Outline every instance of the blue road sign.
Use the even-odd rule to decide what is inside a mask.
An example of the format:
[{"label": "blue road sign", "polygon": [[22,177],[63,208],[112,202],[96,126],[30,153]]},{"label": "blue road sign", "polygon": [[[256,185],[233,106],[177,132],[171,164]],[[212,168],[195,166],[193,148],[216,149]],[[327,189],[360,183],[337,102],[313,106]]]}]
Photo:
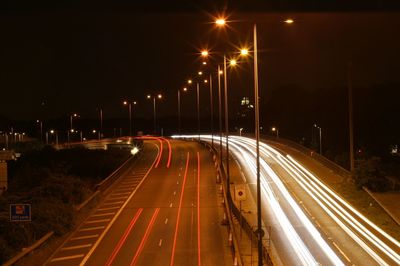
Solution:
[{"label": "blue road sign", "polygon": [[29,204],[10,204],[10,221],[31,221],[31,205]]}]

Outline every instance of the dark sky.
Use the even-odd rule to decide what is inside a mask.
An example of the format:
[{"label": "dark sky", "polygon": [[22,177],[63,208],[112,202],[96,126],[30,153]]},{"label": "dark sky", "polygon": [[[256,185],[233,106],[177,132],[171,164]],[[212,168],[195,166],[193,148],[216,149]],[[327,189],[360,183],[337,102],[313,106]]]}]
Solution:
[{"label": "dark sky", "polygon": [[[230,30],[224,34],[213,29],[211,14],[223,9],[212,1],[194,2],[178,7],[161,2],[153,2],[136,6],[129,2],[108,6],[103,2],[83,2],[84,4],[61,2],[57,4],[43,1],[36,5],[19,2],[1,6],[0,19],[0,91],[0,116],[22,120],[33,120],[41,116],[46,119],[69,115],[73,112],[78,112],[84,117],[97,117],[96,107],[101,106],[109,118],[125,115],[126,111],[121,105],[122,100],[129,97],[139,102],[134,114],[139,117],[151,117],[151,104],[144,99],[147,93],[163,93],[165,97],[160,107],[160,116],[176,115],[176,91],[184,85],[185,80],[198,70],[199,61],[196,61],[198,49],[207,46],[226,53],[234,50],[234,45],[251,43],[251,27],[253,22],[257,22],[259,39],[260,87],[263,104],[271,106],[277,101],[288,110],[286,116],[296,120],[293,116],[301,112],[291,105],[284,106],[295,98],[299,108],[315,103],[314,110],[319,106],[336,105],[329,96],[337,90],[345,89],[347,62],[353,61],[353,80],[355,88],[373,88],[380,85],[397,84],[397,88],[391,87],[384,93],[389,101],[398,96],[397,90],[400,83],[400,22],[396,4],[379,1],[363,2],[364,6],[357,6],[357,1],[351,6],[337,0],[338,5],[326,3],[318,5],[314,0],[303,6],[292,4],[288,1],[277,1],[274,6],[268,1],[250,1],[253,5],[244,5],[242,1],[229,2],[226,12],[232,21]],[[229,80],[233,112],[241,97],[252,95],[252,72],[250,63],[243,63],[240,68],[231,73]],[[193,114],[194,94],[190,93],[183,101],[184,115],[189,116]],[[284,123],[285,115],[277,108],[276,118],[270,118],[270,122],[277,121]],[[289,26],[281,22],[288,17],[295,19],[295,23]],[[342,90],[338,105],[345,104]],[[202,102],[207,103],[207,94],[203,91]],[[308,120],[319,119],[324,115],[318,114]],[[380,103],[386,105],[384,96]]]}]

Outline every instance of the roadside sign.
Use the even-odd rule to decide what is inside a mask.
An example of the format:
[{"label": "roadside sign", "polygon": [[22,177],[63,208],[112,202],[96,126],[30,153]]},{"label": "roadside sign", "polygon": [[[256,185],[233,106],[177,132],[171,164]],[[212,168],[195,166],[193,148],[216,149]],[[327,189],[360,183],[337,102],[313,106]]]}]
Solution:
[{"label": "roadside sign", "polygon": [[246,191],[245,186],[244,184],[237,184],[239,185],[235,185],[235,199],[238,201],[245,201],[247,197],[246,195]]},{"label": "roadside sign", "polygon": [[31,221],[31,204],[10,204],[10,221]]}]

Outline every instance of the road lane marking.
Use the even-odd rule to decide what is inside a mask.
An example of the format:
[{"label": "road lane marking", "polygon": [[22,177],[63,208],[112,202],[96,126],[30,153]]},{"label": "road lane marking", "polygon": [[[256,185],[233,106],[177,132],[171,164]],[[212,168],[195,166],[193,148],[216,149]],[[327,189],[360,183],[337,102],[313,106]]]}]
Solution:
[{"label": "road lane marking", "polygon": [[165,224],[169,223],[168,222],[168,218],[165,219]]},{"label": "road lane marking", "polygon": [[115,214],[115,212],[108,212],[110,213],[106,213],[94,214],[89,217],[94,217],[105,216],[109,216]]},{"label": "road lane marking", "polygon": [[69,250],[80,249],[89,247],[93,244],[86,244],[82,245],[70,246],[61,248],[60,250]]},{"label": "road lane marking", "polygon": [[107,200],[124,200],[128,197],[126,196],[122,196],[124,197],[118,196],[120,197],[113,197]]},{"label": "road lane marking", "polygon": [[83,228],[78,231],[89,231],[103,229],[106,227],[104,226],[96,226],[98,227],[93,227]]},{"label": "road lane marking", "polygon": [[176,195],[176,191],[175,192],[174,190],[173,195]]},{"label": "road lane marking", "polygon": [[333,244],[345,258],[350,264],[351,262],[351,261],[346,255],[339,247],[335,242],[332,242]]},{"label": "road lane marking", "polygon": [[131,193],[129,192],[124,192],[122,193],[114,193],[110,195],[110,197],[114,197],[114,195],[117,196],[123,195],[127,195]]},{"label": "road lane marking", "polygon": [[172,203],[170,203],[169,207],[172,208]]},{"label": "road lane marking", "polygon": [[197,218],[198,244],[198,265],[200,266],[201,264],[201,247],[200,228],[200,156],[198,151],[197,153],[198,164],[197,175]]},{"label": "road lane marking", "polygon": [[80,258],[84,256],[84,254],[77,254],[79,255],[66,256],[62,257],[58,257],[51,260],[50,262],[55,262],[64,260],[68,260],[73,259]]},{"label": "road lane marking", "polygon": [[177,181],[177,186],[179,183],[179,181]]},{"label": "road lane marking", "polygon": [[176,245],[177,237],[179,226],[180,217],[183,198],[183,197],[185,186],[187,175],[189,164],[190,156],[189,152],[187,152],[187,156],[186,165],[182,187],[181,191],[179,204],[177,216],[176,226],[174,235],[174,239],[172,249],[171,257],[171,261],[170,265],[173,266],[174,264],[174,260]]},{"label": "road lane marking", "polygon": [[143,210],[141,207],[140,209],[138,209],[136,213],[132,219],[130,223],[126,229],[124,233],[120,239],[118,243],[115,247],[111,255],[107,261],[105,265],[108,266],[112,265],[112,264],[115,259],[115,258],[125,242],[130,233],[139,217]]},{"label": "road lane marking", "polygon": [[109,210],[119,209],[120,207],[117,206],[115,207],[102,208],[98,209],[98,211],[102,211]]},{"label": "road lane marking", "polygon": [[95,238],[99,236],[99,234],[94,234],[96,235],[90,235],[78,237],[74,237],[69,240],[81,240],[86,239]]},{"label": "road lane marking", "polygon": [[[107,226],[95,243],[80,263],[80,266],[82,266],[86,264],[88,260],[95,250],[106,234],[110,229],[130,200],[133,197],[140,186],[146,179],[152,169],[153,169],[157,159],[157,156],[138,185],[132,192],[128,198],[122,206],[121,206],[116,214]],[[156,145],[157,149],[159,148]]]},{"label": "road lane marking", "polygon": [[123,201],[117,201],[115,202],[106,202],[102,204],[103,206],[106,205],[112,205],[121,204],[125,202]]},{"label": "road lane marking", "polygon": [[130,265],[132,266],[136,264],[137,262],[137,260],[142,251],[147,240],[149,236],[156,219],[160,210],[160,208],[157,208],[154,213],[146,229],[145,233],[137,250],[134,257],[133,258]]},{"label": "road lane marking", "polygon": [[159,247],[161,247],[163,240],[164,239],[160,239],[159,242],[158,246],[159,244]]},{"label": "road lane marking", "polygon": [[97,223],[107,222],[111,220],[112,219],[101,219],[97,220],[85,221],[84,224]]}]

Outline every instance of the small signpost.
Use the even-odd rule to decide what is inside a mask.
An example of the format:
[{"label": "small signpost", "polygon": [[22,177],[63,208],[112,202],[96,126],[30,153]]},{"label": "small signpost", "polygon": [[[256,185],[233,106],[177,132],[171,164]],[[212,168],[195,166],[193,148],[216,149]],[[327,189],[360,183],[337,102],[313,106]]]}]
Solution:
[{"label": "small signpost", "polygon": [[10,204],[10,221],[15,222],[27,221],[31,221],[31,204]]},{"label": "small signpost", "polygon": [[240,211],[240,238],[242,238],[242,201],[245,201],[247,198],[246,193],[246,189],[245,184],[239,184],[235,185],[235,200],[238,201],[239,201]]}]

